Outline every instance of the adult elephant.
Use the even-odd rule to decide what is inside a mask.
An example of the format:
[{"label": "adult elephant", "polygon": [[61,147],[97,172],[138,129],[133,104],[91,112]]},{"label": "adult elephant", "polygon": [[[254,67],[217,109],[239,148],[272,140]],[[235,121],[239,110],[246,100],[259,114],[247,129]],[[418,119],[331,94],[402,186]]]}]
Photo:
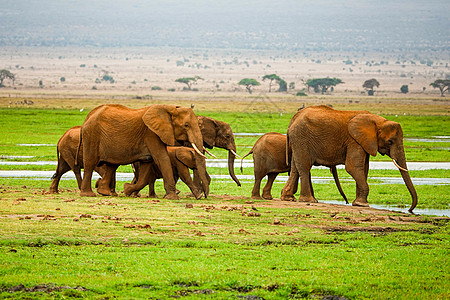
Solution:
[{"label": "adult elephant", "polygon": [[[260,188],[262,179],[267,175],[267,182],[263,189],[262,198],[270,200],[272,199],[271,190],[273,183],[279,173],[290,172],[291,167],[289,162],[292,155],[292,149],[286,150],[287,142],[287,137],[283,134],[275,132],[271,132],[265,134],[258,139],[250,151],[241,158],[241,172],[243,159],[248,155],[253,154],[255,182],[252,190],[252,194],[251,198],[256,199],[261,199]],[[346,196],[341,187],[335,166],[332,166],[330,169],[338,189],[341,195],[348,204]],[[293,194],[297,192],[298,178],[296,178],[296,182],[293,187]]]},{"label": "adult elephant", "polygon": [[293,190],[296,178],[300,175],[301,184],[300,201],[311,202],[317,202],[312,191],[310,170],[313,165],[322,165],[330,167],[345,163],[346,171],[356,180],[356,198],[352,204],[356,206],[368,206],[367,198],[369,191],[367,181],[370,155],[375,156],[378,152],[382,155],[388,155],[399,169],[405,183],[412,197],[412,204],[409,210],[411,213],[417,204],[417,194],[408,172],[403,144],[403,133],[400,124],[370,113],[366,111],[343,111],[335,110],[327,106],[320,105],[308,107],[297,112],[290,121],[287,132],[287,143],[292,148],[293,156],[291,171],[288,181],[282,191],[281,199],[288,200],[293,199]]},{"label": "adult elephant", "polygon": [[[86,118],[81,130],[81,140],[83,152],[84,175],[81,186],[81,196],[95,196],[92,190],[91,183],[92,173],[95,167],[105,164],[112,165],[130,164],[136,161],[146,161],[153,159],[160,170],[163,178],[165,191],[165,199],[178,199],[176,192],[171,162],[167,150],[167,146],[171,146],[178,142],[189,142],[196,151],[196,159],[199,175],[203,184],[204,191],[209,192],[206,177],[205,157],[196,146],[201,147],[203,141],[197,118],[192,109],[178,106],[157,104],[138,109],[133,109],[117,104],[106,104],[98,107],[91,111]],[[99,185],[98,192],[104,195],[110,195],[110,185],[114,172],[106,172]]]},{"label": "adult elephant", "polygon": [[235,159],[237,155],[236,150],[236,146],[233,132],[230,125],[228,123],[204,116],[197,116],[199,125],[203,138],[203,144],[205,148],[211,149],[216,147],[228,150],[228,170],[231,177],[236,183],[239,187],[241,184],[235,174],[234,169],[234,165]]}]

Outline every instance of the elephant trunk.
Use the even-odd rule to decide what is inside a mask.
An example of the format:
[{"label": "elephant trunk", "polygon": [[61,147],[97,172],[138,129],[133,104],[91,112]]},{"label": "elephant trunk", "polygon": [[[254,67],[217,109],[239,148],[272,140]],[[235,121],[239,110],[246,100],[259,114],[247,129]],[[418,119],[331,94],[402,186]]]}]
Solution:
[{"label": "elephant trunk", "polygon": [[196,166],[198,173],[199,178],[201,181],[201,186],[206,199],[209,194],[209,183],[208,176],[206,168],[206,157],[200,149],[203,149],[203,141],[200,129],[197,130],[193,130],[195,131],[188,135],[188,139],[195,151],[195,156]]},{"label": "elephant trunk", "polygon": [[196,163],[197,171],[201,184],[202,190],[206,199],[209,194],[209,186],[210,180],[208,179],[209,175],[207,173],[206,166],[206,162],[205,158],[197,154],[196,155]]},{"label": "elephant trunk", "polygon": [[418,198],[417,193],[413,184],[409,173],[407,169],[405,154],[403,148],[401,148],[398,152],[399,154],[395,157],[390,157],[397,163],[393,163],[398,167],[404,181],[412,198],[412,202],[411,206],[408,211],[412,214],[413,209],[416,207]]},{"label": "elephant trunk", "polygon": [[228,167],[229,173],[231,177],[236,183],[239,186],[241,186],[241,184],[237,177],[236,176],[234,170],[235,154],[234,155],[235,151],[233,150],[229,150],[228,155]]}]

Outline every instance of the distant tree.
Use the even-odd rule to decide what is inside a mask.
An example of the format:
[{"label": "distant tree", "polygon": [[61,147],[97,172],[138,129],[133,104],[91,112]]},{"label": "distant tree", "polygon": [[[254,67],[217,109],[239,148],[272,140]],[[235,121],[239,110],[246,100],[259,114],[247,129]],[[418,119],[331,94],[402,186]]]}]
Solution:
[{"label": "distant tree", "polygon": [[2,87],[4,86],[3,83],[5,79],[8,79],[12,81],[14,85],[15,77],[15,75],[8,70],[4,69],[3,69],[1,70],[0,71],[0,87]]},{"label": "distant tree", "polygon": [[289,85],[289,89],[292,89],[290,90],[295,89],[295,82],[290,82]]},{"label": "distant tree", "polygon": [[278,91],[281,92],[286,92],[287,90],[287,82],[284,80],[280,78],[280,81],[277,83],[279,83],[279,87]]},{"label": "distant tree", "polygon": [[194,76],[196,77],[189,77],[179,78],[175,80],[175,82],[180,83],[186,84],[188,88],[188,90],[191,90],[192,86],[192,84],[196,83],[198,80],[202,80],[204,79],[198,76]]},{"label": "distant tree", "polygon": [[329,88],[337,85],[343,83],[342,79],[336,78],[332,78],[326,77],[328,78],[321,78],[309,79],[305,82],[308,88],[308,92],[311,86],[312,87],[316,93],[321,92],[322,94],[326,93]]},{"label": "distant tree", "polygon": [[433,88],[439,88],[440,92],[441,92],[441,96],[444,97],[444,93],[447,91],[449,91],[450,85],[450,79],[439,79],[430,84]]},{"label": "distant tree", "polygon": [[271,87],[274,80],[276,81],[280,81],[281,79],[278,75],[274,74],[269,74],[271,75],[267,75],[263,76],[262,80],[264,81],[267,80],[265,79],[270,80],[269,85],[269,92],[271,92]]},{"label": "distant tree", "polygon": [[374,88],[376,87],[378,88],[380,84],[376,79],[372,78],[373,79],[366,80],[363,84],[363,88],[367,89],[368,91],[368,95],[372,96],[373,94],[374,96]]},{"label": "distant tree", "polygon": [[65,77],[61,77],[60,80],[61,82],[65,82],[66,81]]},{"label": "distant tree", "polygon": [[257,80],[249,78],[245,78],[241,80],[240,79],[239,85],[244,85],[249,93],[252,94],[252,87],[257,86],[261,85],[260,84]]},{"label": "distant tree", "polygon": [[402,85],[400,89],[402,93],[407,94],[409,92],[409,88],[408,85]]}]

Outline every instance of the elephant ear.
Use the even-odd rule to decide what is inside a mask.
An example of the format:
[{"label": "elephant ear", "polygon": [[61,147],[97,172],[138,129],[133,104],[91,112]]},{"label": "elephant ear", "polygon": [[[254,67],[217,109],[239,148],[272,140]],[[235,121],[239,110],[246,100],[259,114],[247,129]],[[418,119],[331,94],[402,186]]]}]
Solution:
[{"label": "elephant ear", "polygon": [[143,121],[148,128],[156,134],[157,134],[164,144],[169,145],[175,145],[175,140],[174,129],[172,123],[172,115],[176,113],[176,107],[167,105],[151,105],[144,114],[142,118]]},{"label": "elephant ear", "polygon": [[176,158],[189,168],[192,169],[196,169],[195,156],[194,152],[191,148],[183,147],[178,147],[175,153]]},{"label": "elephant ear", "polygon": [[198,116],[199,126],[200,127],[204,142],[206,147],[212,149],[215,145],[215,140],[217,136],[217,126],[216,121],[208,117]]},{"label": "elephant ear", "polygon": [[373,156],[376,156],[378,148],[377,132],[378,132],[376,121],[377,116],[370,114],[359,114],[354,117],[348,122],[348,129],[351,136],[356,140],[359,145],[361,145],[366,152]]}]

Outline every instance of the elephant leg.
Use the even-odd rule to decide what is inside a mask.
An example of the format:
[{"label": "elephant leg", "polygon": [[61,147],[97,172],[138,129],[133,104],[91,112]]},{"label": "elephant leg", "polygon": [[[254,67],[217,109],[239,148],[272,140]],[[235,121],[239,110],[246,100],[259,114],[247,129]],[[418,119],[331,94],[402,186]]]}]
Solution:
[{"label": "elephant leg", "polygon": [[264,173],[263,175],[255,172],[255,179],[254,186],[253,186],[251,198],[254,199],[261,199],[260,193],[260,189],[261,183],[262,180],[265,175]]},{"label": "elephant leg", "polygon": [[151,153],[153,158],[161,173],[163,178],[164,186],[166,193],[164,197],[166,199],[173,199],[175,200],[180,199],[176,193],[175,181],[174,181],[172,165],[166,148],[166,145],[160,142],[154,142],[157,137],[153,137],[149,134],[144,138],[146,146],[147,146]]},{"label": "elephant leg", "polygon": [[367,179],[369,163],[368,156],[364,155],[362,160],[357,161],[355,160],[347,159],[345,166],[346,170],[354,179],[356,183],[356,199],[352,203],[353,206],[361,206],[368,207],[369,205],[367,199],[369,192],[369,187],[367,183]]},{"label": "elephant leg", "polygon": [[[58,190],[59,182],[63,174],[64,174],[69,171],[70,171],[71,168],[70,167],[65,160],[61,159],[58,162],[57,170],[56,171],[52,178],[53,178],[51,185],[49,189],[49,193],[56,193],[60,192]],[[80,185],[80,182],[77,183]]]},{"label": "elephant leg", "polygon": [[97,192],[102,195],[107,196],[114,196],[118,194],[112,193],[111,186],[114,185],[115,187],[115,176],[116,170],[118,166],[114,165],[106,164],[101,167],[101,170],[97,169],[98,173],[101,175],[102,179],[98,181],[98,185]]},{"label": "elephant leg", "polygon": [[273,198],[271,194],[271,191],[274,181],[276,178],[278,174],[279,173],[269,173],[267,182],[263,189],[262,198],[269,200],[272,200]]},{"label": "elephant leg", "polygon": [[307,162],[302,162],[298,163],[297,161],[296,167],[298,171],[299,169],[300,182],[301,186],[300,195],[298,201],[305,202],[315,203],[318,202],[315,198],[314,196],[314,192],[312,187],[311,174],[310,170],[312,166],[311,163]]},{"label": "elephant leg", "polygon": [[[138,194],[140,190],[141,190],[149,183],[152,171],[152,164],[154,163],[146,162],[141,162],[139,168],[139,173],[137,177],[135,175],[135,179],[138,178],[136,182],[134,184],[134,179],[131,184],[129,183],[125,183],[124,186],[124,193],[126,196],[130,196],[133,194]],[[153,180],[153,193],[154,191],[154,181],[156,181],[156,177],[157,176],[153,175],[155,177]]]},{"label": "elephant leg", "polygon": [[96,195],[92,190],[91,182],[92,178],[92,174],[94,170],[94,166],[90,164],[85,163],[84,166],[84,175],[82,180],[80,196],[85,197],[95,197]]},{"label": "elephant leg", "polygon": [[294,196],[294,195],[297,191],[298,188],[299,174],[293,159],[292,160],[291,165],[291,169],[289,173],[289,177],[284,187],[283,187],[281,195],[280,200],[285,201],[294,201],[296,200]]},{"label": "elephant leg", "polygon": [[[187,185],[196,199],[200,199],[202,196],[202,188],[198,189],[196,185],[192,179],[190,175],[189,169],[181,163],[177,161],[177,166],[178,174],[179,178]],[[195,170],[194,173],[195,175]]]},{"label": "elephant leg", "polygon": [[[157,196],[155,192],[155,183],[157,179],[157,176],[153,173],[151,171],[148,177],[149,192],[148,197],[151,198],[157,198]],[[138,193],[136,192],[135,192],[136,194]]]}]

